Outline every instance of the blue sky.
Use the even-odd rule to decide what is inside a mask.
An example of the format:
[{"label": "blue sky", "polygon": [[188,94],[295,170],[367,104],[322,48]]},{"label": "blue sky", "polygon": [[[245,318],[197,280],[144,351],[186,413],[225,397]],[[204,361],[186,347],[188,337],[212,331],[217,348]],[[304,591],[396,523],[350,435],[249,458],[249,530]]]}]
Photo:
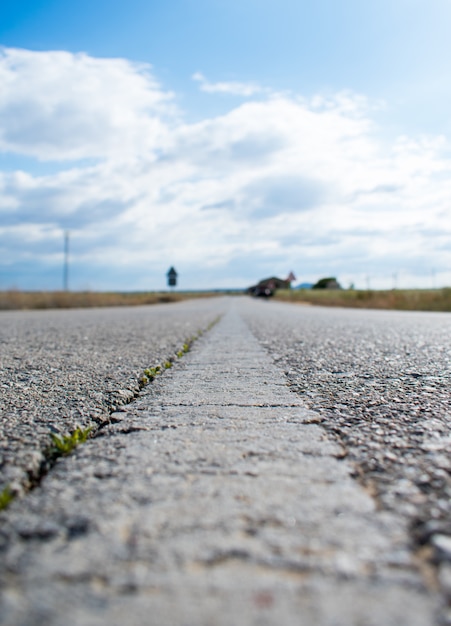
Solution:
[{"label": "blue sky", "polygon": [[162,289],[167,266],[176,265],[183,288],[244,286],[268,274],[295,272],[301,282],[334,273],[344,283],[365,287],[439,286],[451,283],[450,136],[451,81],[449,77],[451,4],[448,0],[316,0],[197,0],[151,1],[61,0],[29,2],[2,0],[0,16],[0,288],[58,288],[61,284],[63,230],[71,231],[71,287],[75,289]]}]

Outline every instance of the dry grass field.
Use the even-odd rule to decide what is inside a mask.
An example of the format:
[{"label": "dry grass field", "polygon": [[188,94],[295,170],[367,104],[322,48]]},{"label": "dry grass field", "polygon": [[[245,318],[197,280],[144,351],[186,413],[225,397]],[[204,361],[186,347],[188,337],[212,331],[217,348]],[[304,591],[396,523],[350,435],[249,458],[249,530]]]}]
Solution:
[{"label": "dry grass field", "polygon": [[327,290],[323,289],[307,290],[280,290],[273,296],[277,299],[302,304],[312,304],[326,306],[384,309],[432,311],[451,311],[451,287],[427,290],[389,290],[383,291],[369,290]]},{"label": "dry grass field", "polygon": [[[274,299],[303,304],[311,304],[325,306],[384,309],[433,311],[451,311],[451,288],[429,290],[388,290],[384,291],[348,290],[279,290],[274,294]],[[0,310],[55,309],[118,306],[134,306],[176,302],[187,299],[209,297],[222,295],[222,292],[90,292],[43,291],[39,292],[30,292],[15,290],[0,291]],[[229,292],[238,295],[239,291]]]},{"label": "dry grass field", "polygon": [[193,298],[210,297],[219,294],[215,292],[137,292],[133,293],[107,292],[74,292],[58,291],[28,292],[16,290],[0,291],[0,310],[52,309],[101,307],[116,306],[132,306],[174,302]]}]

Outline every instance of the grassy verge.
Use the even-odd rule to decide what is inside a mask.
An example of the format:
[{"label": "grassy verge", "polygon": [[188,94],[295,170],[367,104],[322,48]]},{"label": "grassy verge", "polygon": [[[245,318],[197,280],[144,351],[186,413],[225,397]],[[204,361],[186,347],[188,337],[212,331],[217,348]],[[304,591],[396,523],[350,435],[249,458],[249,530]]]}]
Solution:
[{"label": "grassy verge", "polygon": [[424,290],[390,290],[384,291],[368,290],[278,290],[274,297],[277,299],[296,303],[326,306],[333,306],[361,308],[433,311],[451,311],[451,288]]},{"label": "grassy verge", "polygon": [[187,299],[209,297],[221,295],[217,292],[129,292],[122,293],[118,292],[66,292],[62,291],[46,292],[29,292],[14,290],[0,291],[0,310],[50,309],[61,308],[82,308],[116,306],[132,306],[176,302]]}]

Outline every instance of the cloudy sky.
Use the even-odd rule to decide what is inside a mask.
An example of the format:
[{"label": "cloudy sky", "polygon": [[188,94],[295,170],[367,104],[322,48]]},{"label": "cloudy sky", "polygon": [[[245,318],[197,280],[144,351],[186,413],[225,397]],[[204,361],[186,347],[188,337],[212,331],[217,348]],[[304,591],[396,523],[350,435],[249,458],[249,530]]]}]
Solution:
[{"label": "cloudy sky", "polygon": [[70,232],[70,288],[75,289],[151,290],[165,288],[165,273],[172,264],[179,271],[180,288],[244,287],[268,275],[286,276],[292,270],[300,283],[335,274],[345,287],[352,283],[361,288],[424,287],[451,285],[451,0],[126,0],[1,0],[0,11],[0,288],[61,289],[64,232]]}]

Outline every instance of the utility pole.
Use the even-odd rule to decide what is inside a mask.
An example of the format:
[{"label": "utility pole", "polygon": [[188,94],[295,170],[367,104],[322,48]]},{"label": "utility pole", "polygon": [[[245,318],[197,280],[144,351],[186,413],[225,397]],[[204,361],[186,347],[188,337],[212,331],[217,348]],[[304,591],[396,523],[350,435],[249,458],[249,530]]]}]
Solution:
[{"label": "utility pole", "polygon": [[396,290],[398,285],[398,276],[397,272],[394,272],[392,276],[393,276],[393,290]]},{"label": "utility pole", "polygon": [[64,256],[63,279],[63,290],[68,292],[68,285],[69,263],[69,231],[65,231],[64,236]]}]

